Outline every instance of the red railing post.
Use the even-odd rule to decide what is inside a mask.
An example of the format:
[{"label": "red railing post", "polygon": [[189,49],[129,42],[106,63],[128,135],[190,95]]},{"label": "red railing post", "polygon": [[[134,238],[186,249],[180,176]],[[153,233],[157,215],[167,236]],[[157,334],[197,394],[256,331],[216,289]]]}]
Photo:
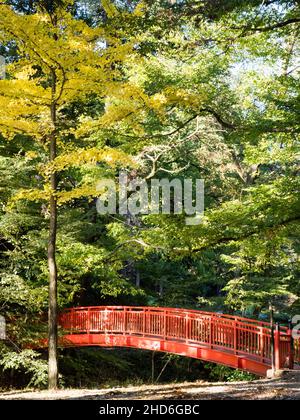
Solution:
[{"label": "red railing post", "polygon": [[86,327],[88,336],[88,340],[89,344],[91,342],[91,338],[90,334],[91,326],[90,311],[90,307],[88,307],[87,314]]},{"label": "red railing post", "polygon": [[[79,329],[80,330],[80,320],[78,311],[77,311],[74,309],[72,309],[72,318],[73,318],[72,320],[74,327],[75,330]],[[78,327],[79,324],[79,328]]]},{"label": "red railing post", "polygon": [[264,350],[265,344],[264,346],[265,340],[264,334],[263,327],[259,327],[259,355],[262,362],[263,364],[264,360]]},{"label": "red railing post", "polygon": [[126,335],[127,331],[127,309],[125,306],[124,311],[124,328],[123,335]]},{"label": "red railing post", "polygon": [[166,340],[167,338],[167,319],[166,310],[164,310],[163,313],[163,339]]},{"label": "red railing post", "polygon": [[146,326],[146,309],[144,308],[143,307],[142,318],[143,316],[142,321],[142,332],[143,336],[145,336]]},{"label": "red railing post", "polygon": [[272,369],[274,372],[276,367],[275,358],[276,360],[275,353],[275,333],[274,322],[273,309],[271,309],[270,314],[270,349],[271,363]]},{"label": "red railing post", "polygon": [[294,358],[295,350],[294,345],[293,330],[292,325],[293,324],[289,323],[289,327],[287,333],[289,337],[289,345],[290,343],[289,350],[289,369],[294,369]]},{"label": "red railing post", "polygon": [[237,322],[235,318],[234,323],[234,330],[233,328],[234,336],[234,353],[236,356],[237,352]]},{"label": "red railing post", "polygon": [[75,328],[74,325],[75,325],[74,320],[74,310],[73,307],[69,313],[69,323],[70,321],[69,327],[71,331],[72,332],[73,332]]},{"label": "red railing post", "polygon": [[280,330],[279,325],[277,322],[274,334],[274,347],[275,365],[275,370],[280,370],[281,366],[281,357],[280,340]]},{"label": "red railing post", "polygon": [[186,343],[188,343],[189,339],[189,318],[188,314],[186,314],[185,319],[185,329],[186,329],[185,333]]},{"label": "red railing post", "polygon": [[88,307],[87,314],[87,320],[86,325],[87,333],[90,334],[90,307]]}]

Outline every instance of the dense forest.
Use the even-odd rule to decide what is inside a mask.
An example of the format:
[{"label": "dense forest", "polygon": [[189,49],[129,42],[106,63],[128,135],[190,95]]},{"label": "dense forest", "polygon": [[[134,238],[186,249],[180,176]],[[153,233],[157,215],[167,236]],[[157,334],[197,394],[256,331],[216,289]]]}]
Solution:
[{"label": "dense forest", "polygon": [[[268,320],[272,308],[278,321],[283,322],[300,313],[300,269],[299,250],[300,216],[299,115],[300,111],[299,62],[300,0],[41,0],[11,0],[0,4],[0,53],[5,59],[5,72],[0,81],[0,313],[6,320],[7,338],[0,342],[0,387],[47,385],[47,352],[35,349],[34,342],[50,333],[49,348],[52,363],[52,384],[55,388],[57,312],[69,307],[93,305],[122,305],[179,307],[233,314]],[[94,386],[112,381],[190,379],[205,375],[229,377],[234,373],[180,357],[124,350],[58,349],[60,384],[75,386]],[[187,225],[185,214],[114,214],[98,214],[97,205],[99,179],[117,180],[122,171],[130,180],[138,176],[149,184],[154,179],[203,179],[205,184],[205,211],[200,224]]]}]

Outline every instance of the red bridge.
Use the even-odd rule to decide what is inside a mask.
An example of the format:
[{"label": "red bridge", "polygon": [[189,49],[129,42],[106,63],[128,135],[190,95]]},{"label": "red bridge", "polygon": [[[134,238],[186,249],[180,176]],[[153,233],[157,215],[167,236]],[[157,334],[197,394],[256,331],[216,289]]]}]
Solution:
[{"label": "red bridge", "polygon": [[63,346],[91,346],[114,347],[127,347],[160,351],[181,355],[217,363],[231,367],[241,369],[263,377],[272,366],[277,369],[288,368],[293,369],[295,361],[300,361],[300,340],[292,340],[292,331],[285,327],[276,327],[274,331],[269,323],[233,316],[192,310],[148,307],[84,307],[65,310],[60,317],[60,325],[63,329],[64,335],[61,342]]}]

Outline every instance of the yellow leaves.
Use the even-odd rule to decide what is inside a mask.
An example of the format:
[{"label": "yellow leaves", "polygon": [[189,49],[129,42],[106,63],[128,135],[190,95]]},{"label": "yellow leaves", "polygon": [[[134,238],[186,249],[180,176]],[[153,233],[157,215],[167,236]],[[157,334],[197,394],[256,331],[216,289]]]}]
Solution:
[{"label": "yellow leaves", "polygon": [[42,168],[42,172],[47,176],[54,172],[58,172],[66,169],[71,167],[89,164],[90,165],[95,165],[99,162],[104,162],[112,167],[117,165],[128,166],[134,166],[132,157],[121,151],[114,149],[103,149],[92,148],[88,149],[79,149],[75,151],[58,156],[54,161],[47,165]]},{"label": "yellow leaves", "polygon": [[111,125],[118,124],[124,121],[136,124],[139,120],[139,116],[143,115],[146,109],[152,106],[148,96],[144,93],[143,89],[136,85],[128,83],[121,84],[111,83],[106,84],[107,97],[106,95],[105,112],[99,119],[82,118],[75,134],[77,137],[81,137],[96,131],[104,127],[110,127]]},{"label": "yellow leaves", "polygon": [[46,183],[43,190],[37,189],[22,189],[17,192],[10,200],[8,204],[8,208],[12,208],[16,203],[17,201],[24,200],[31,201],[35,202],[46,201],[50,198],[51,194],[51,189],[49,185],[47,184]]},{"label": "yellow leaves", "polygon": [[99,190],[95,181],[94,185],[88,184],[79,186],[69,191],[60,191],[55,193],[51,189],[50,184],[45,184],[43,189],[22,189],[17,192],[10,200],[8,204],[8,208],[12,208],[17,202],[23,200],[35,202],[39,202],[48,201],[51,196],[55,196],[57,200],[57,205],[62,205],[75,199],[83,197],[95,197],[99,196]]},{"label": "yellow leaves", "polygon": [[162,105],[167,103],[167,99],[165,95],[162,93],[157,93],[151,97],[151,103],[153,103],[153,106],[156,107],[158,106],[159,107]]},{"label": "yellow leaves", "polygon": [[17,71],[14,75],[16,79],[21,80],[29,80],[31,76],[32,76],[35,74],[36,70],[33,69],[31,65],[24,65],[18,73]]},{"label": "yellow leaves", "polygon": [[23,189],[18,191],[11,199],[8,205],[8,208],[12,208],[16,203],[21,200],[25,200],[29,201],[36,202],[48,201],[51,195],[56,196],[58,205],[62,205],[73,200],[77,198],[86,197],[96,197],[99,195],[99,191],[97,191],[97,185],[85,185],[75,188],[70,191],[60,191],[56,193],[51,194],[51,189],[49,184],[45,184],[45,188],[43,190],[35,189]]},{"label": "yellow leaves", "polygon": [[108,17],[111,18],[117,15],[118,13],[117,9],[116,8],[113,3],[109,0],[101,0],[102,5]]},{"label": "yellow leaves", "polygon": [[2,117],[0,113],[0,131],[4,137],[8,139],[13,138],[13,136],[17,133],[22,133],[28,135],[32,135],[36,137],[38,137],[39,128],[37,123],[30,121],[22,119],[17,120],[13,118],[6,117]]},{"label": "yellow leaves", "polygon": [[0,107],[1,111],[0,116],[0,130],[4,136],[11,137],[18,133],[23,133],[27,135],[31,135],[39,139],[45,132],[45,123],[47,119],[43,113],[49,108],[41,101],[46,100],[45,90],[28,81],[22,80],[0,80]]},{"label": "yellow leaves", "polygon": [[[16,13],[11,7],[0,5],[0,40],[11,38],[15,40],[18,46],[19,60],[8,67],[8,73],[14,79],[6,80],[8,89],[0,90],[0,94],[14,96],[19,99],[24,98],[41,106],[49,106],[51,99],[51,88],[42,88],[49,85],[51,70],[55,68],[58,106],[63,106],[67,103],[83,97],[88,94],[95,94],[103,97],[116,88],[116,81],[120,75],[120,68],[111,69],[111,63],[124,62],[133,55],[134,45],[130,40],[124,43],[120,36],[114,37],[110,28],[91,28],[84,22],[76,19],[62,8],[58,10],[58,24],[55,28],[49,17],[40,10],[32,15],[24,15]],[[105,0],[103,5],[108,14],[112,16],[118,12],[111,1]],[[22,106],[28,105],[20,101],[18,110],[13,115],[20,113]],[[40,76],[37,75],[37,67],[41,69]],[[57,39],[53,38],[56,33]],[[36,115],[40,114],[38,109]]]},{"label": "yellow leaves", "polygon": [[97,130],[99,124],[98,123],[98,122],[89,117],[81,117],[80,119],[79,117],[80,124],[77,128],[76,130],[73,130],[73,134],[78,138],[82,137],[87,136],[92,133],[92,132]]},{"label": "yellow leaves", "polygon": [[170,89],[165,89],[165,91],[164,92],[167,98],[169,104],[174,103],[179,103],[186,106],[193,108],[196,108],[200,106],[198,105],[205,100],[205,95],[203,92],[202,96],[197,93],[193,93],[187,90],[183,89],[178,89],[168,88]]},{"label": "yellow leaves", "polygon": [[[89,28],[84,22],[74,19],[70,13],[65,13],[62,8],[59,14],[59,22],[55,28],[48,15],[41,12],[31,15],[24,15],[15,13],[11,8],[0,6],[0,40],[11,38],[17,42],[20,56],[27,57],[29,64],[33,62],[41,67],[44,73],[49,73],[53,67],[59,72],[76,70],[76,65],[81,62],[86,62],[92,50],[96,39],[103,30]],[[57,35],[56,39],[53,34]]]},{"label": "yellow leaves", "polygon": [[145,4],[142,0],[140,3],[138,3],[133,13],[136,17],[143,17],[145,13]]},{"label": "yellow leaves", "polygon": [[90,47],[88,45],[77,39],[70,39],[68,42],[70,49],[72,49],[74,51],[79,51],[83,48],[86,49],[90,49]]},{"label": "yellow leaves", "polygon": [[97,184],[93,185],[83,185],[73,189],[70,191],[64,191],[57,193],[57,201],[58,205],[62,205],[75,199],[81,198],[84,197],[96,197],[99,195],[99,191],[97,189]]},{"label": "yellow leaves", "polygon": [[38,156],[38,154],[36,152],[32,151],[27,151],[25,154],[25,158],[28,160],[32,160],[37,158]]},{"label": "yellow leaves", "polygon": [[162,93],[158,93],[154,95],[149,99],[148,103],[150,107],[151,108],[159,114],[163,114],[164,109],[168,102],[168,100],[164,94]]},{"label": "yellow leaves", "polygon": [[[51,93],[49,88],[45,88],[38,84],[38,80],[25,80],[25,74],[23,71],[22,75],[22,79],[0,80],[0,95],[17,98],[22,98],[27,100],[27,102],[38,103],[50,103]],[[8,71],[12,70],[8,65]]]},{"label": "yellow leaves", "polygon": [[[42,167],[36,164],[36,168],[44,177],[44,189],[20,190],[13,200],[29,200],[33,201],[48,200],[53,193],[49,186],[49,175],[54,172],[59,172],[75,166],[95,165],[99,162],[103,162],[112,167],[117,165],[128,166],[136,166],[132,158],[123,152],[111,149],[85,148],[75,150],[76,146],[68,152],[64,149],[65,137],[72,138],[72,127],[77,126],[77,132],[83,141],[85,133],[120,122],[130,114],[130,124],[136,124],[138,129],[139,119],[148,107],[158,110],[163,106],[165,100],[163,96],[155,95],[152,99],[135,83],[122,83],[128,64],[138,62],[132,39],[125,41],[119,32],[108,26],[97,28],[90,27],[74,17],[62,7],[57,10],[58,24],[54,25],[49,16],[39,7],[37,13],[30,15],[16,13],[12,7],[0,4],[0,42],[12,39],[17,43],[19,59],[7,67],[8,79],[0,81],[0,130],[7,138],[18,133],[32,136],[37,141],[43,139],[46,145],[53,128],[50,106],[56,101],[57,126],[56,131],[59,155],[54,161]],[[78,129],[77,121],[66,121],[65,109],[73,102],[87,98],[91,94],[98,99],[94,102],[101,102],[107,98],[105,114],[99,119],[84,119]],[[60,191],[57,195],[58,203],[65,203],[71,199],[94,194],[96,189],[90,185],[80,185],[72,191]],[[113,17],[120,13],[111,0],[103,0],[102,4],[108,16]],[[51,83],[53,70],[56,77],[56,93],[52,92]],[[135,16],[143,16],[142,2],[134,11]],[[25,160],[33,160],[38,156],[31,151],[26,153]]]},{"label": "yellow leaves", "polygon": [[[53,172],[58,172],[73,166],[91,165],[95,165],[99,162],[104,162],[112,167],[118,164],[125,166],[135,166],[135,164],[132,157],[120,151],[112,149],[104,149],[100,150],[95,148],[89,149],[80,149],[70,153],[61,155],[52,162],[42,168],[40,172],[47,177]],[[56,195],[58,204],[62,205],[74,199],[84,197],[95,197],[99,195],[99,191],[97,188],[97,183],[93,184],[89,183],[77,187],[69,191],[59,191],[54,194],[48,182],[44,184],[44,190],[39,190],[35,189],[29,190],[21,190],[12,198],[12,204],[17,201],[24,199],[34,201],[48,200],[51,195]],[[35,152],[28,152],[26,156],[28,158],[35,158]]]},{"label": "yellow leaves", "polygon": [[168,101],[164,93],[156,94],[151,97],[145,93],[142,87],[128,82],[119,88],[114,90],[114,96],[109,97],[106,103],[105,114],[100,118],[99,123],[102,126],[108,126],[126,119],[127,120],[138,123],[139,117],[143,117],[147,109],[151,109],[159,113]]},{"label": "yellow leaves", "polygon": [[113,124],[121,122],[125,118],[129,117],[137,112],[139,107],[138,104],[131,103],[124,103],[121,102],[117,103],[113,103],[107,104],[105,114],[99,119],[100,126],[104,127],[104,126],[108,127]]}]

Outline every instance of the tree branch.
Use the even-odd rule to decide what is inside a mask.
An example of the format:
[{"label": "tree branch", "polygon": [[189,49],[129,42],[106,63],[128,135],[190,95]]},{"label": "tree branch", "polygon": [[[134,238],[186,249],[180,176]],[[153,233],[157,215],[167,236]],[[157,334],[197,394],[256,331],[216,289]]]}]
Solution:
[{"label": "tree branch", "polygon": [[249,238],[250,237],[263,231],[267,231],[276,227],[282,227],[300,220],[300,215],[298,215],[291,217],[291,218],[281,222],[275,223],[277,222],[264,226],[265,227],[259,226],[257,227],[251,231],[245,234],[243,234],[239,236],[234,236],[219,238],[203,246],[204,247],[196,248],[192,249],[192,253],[195,253],[200,252],[212,246],[215,246],[228,243],[231,242],[241,241]]},{"label": "tree branch", "polygon": [[275,23],[275,24],[264,27],[251,27],[247,26],[235,27],[231,27],[231,29],[236,30],[240,30],[244,31],[243,34],[244,35],[248,34],[246,33],[248,32],[252,33],[259,32],[266,32],[271,31],[275,29],[279,29],[295,23],[300,23],[300,18],[293,18],[280,22]]}]

